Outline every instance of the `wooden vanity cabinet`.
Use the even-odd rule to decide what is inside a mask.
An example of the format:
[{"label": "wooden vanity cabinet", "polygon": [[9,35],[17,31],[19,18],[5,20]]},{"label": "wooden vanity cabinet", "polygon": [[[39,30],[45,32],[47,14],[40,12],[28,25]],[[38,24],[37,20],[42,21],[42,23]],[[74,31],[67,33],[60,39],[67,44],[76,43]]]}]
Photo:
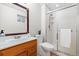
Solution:
[{"label": "wooden vanity cabinet", "polygon": [[31,41],[21,44],[8,48],[4,49],[0,51],[0,56],[36,56],[37,54],[37,40],[31,40]]}]

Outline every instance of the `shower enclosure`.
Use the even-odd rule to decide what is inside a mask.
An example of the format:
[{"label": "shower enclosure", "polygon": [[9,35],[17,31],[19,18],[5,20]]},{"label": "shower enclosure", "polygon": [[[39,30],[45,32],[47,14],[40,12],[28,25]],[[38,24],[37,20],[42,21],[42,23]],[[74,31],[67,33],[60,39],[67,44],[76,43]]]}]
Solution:
[{"label": "shower enclosure", "polygon": [[[68,7],[57,10],[55,10],[51,12],[45,11],[47,12],[46,15],[46,30],[47,28],[46,33],[47,42],[49,42],[54,46],[54,50],[64,53],[70,55],[79,55],[79,45],[78,47],[79,43],[79,22],[78,24],[79,20],[79,4],[73,4],[75,5],[68,6]],[[71,29],[71,39],[70,46],[69,47],[65,47],[61,46],[60,41],[61,40],[60,37],[60,30],[63,29]]]}]

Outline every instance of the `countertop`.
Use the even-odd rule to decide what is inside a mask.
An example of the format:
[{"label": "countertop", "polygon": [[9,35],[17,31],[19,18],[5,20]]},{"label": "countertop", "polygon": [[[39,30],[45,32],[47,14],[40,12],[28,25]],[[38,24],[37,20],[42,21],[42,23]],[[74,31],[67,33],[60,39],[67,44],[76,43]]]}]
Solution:
[{"label": "countertop", "polygon": [[29,41],[37,39],[34,37],[30,37],[27,39],[16,39],[9,41],[1,42],[0,40],[0,50],[2,50],[10,47],[24,43]]}]

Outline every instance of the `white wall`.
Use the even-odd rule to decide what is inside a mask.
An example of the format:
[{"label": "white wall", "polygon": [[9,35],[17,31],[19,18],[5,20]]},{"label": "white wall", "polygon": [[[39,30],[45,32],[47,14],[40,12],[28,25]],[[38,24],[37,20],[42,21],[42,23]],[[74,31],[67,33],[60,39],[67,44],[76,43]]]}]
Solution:
[{"label": "white wall", "polygon": [[41,6],[41,34],[43,37],[45,42],[46,40],[46,6],[47,5],[43,4]]},{"label": "white wall", "polygon": [[32,34],[37,34],[38,31],[41,30],[41,7],[39,3],[35,3],[29,4],[27,2],[27,6],[29,9],[29,32]]},{"label": "white wall", "polygon": [[79,6],[78,4],[77,13],[77,17],[76,21],[77,27],[75,28],[77,28],[76,32],[77,32],[76,36],[77,34],[76,38],[77,36],[76,40],[77,38],[77,44],[76,42],[77,46],[76,45],[77,49],[77,52],[76,50],[78,57],[79,55]]}]

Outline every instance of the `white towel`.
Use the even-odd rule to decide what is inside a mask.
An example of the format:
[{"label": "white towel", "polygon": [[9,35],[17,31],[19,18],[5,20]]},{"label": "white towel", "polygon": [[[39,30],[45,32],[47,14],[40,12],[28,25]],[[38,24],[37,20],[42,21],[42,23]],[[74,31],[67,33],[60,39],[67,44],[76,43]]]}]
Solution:
[{"label": "white towel", "polygon": [[60,32],[60,44],[61,46],[66,48],[70,48],[71,40],[71,29],[61,29]]}]

